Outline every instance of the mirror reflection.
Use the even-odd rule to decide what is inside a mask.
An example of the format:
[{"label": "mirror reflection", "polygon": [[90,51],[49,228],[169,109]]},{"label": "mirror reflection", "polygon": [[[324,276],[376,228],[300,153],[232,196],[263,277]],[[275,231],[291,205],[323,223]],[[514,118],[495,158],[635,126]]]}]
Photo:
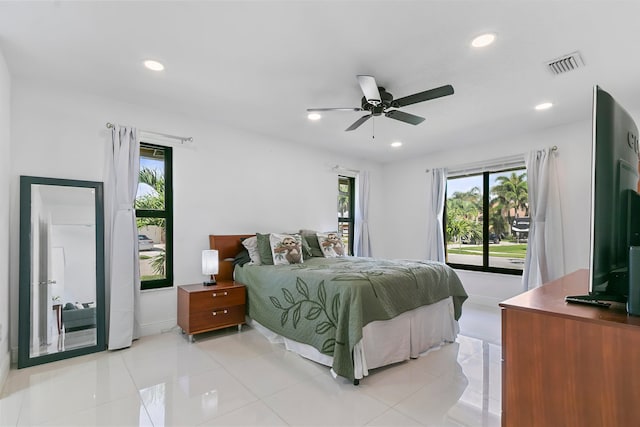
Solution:
[{"label": "mirror reflection", "polygon": [[67,187],[33,184],[31,194],[31,238],[32,253],[31,264],[32,278],[31,301],[31,339],[30,356],[33,357],[79,347],[95,345],[97,341],[96,330],[96,293],[95,190],[91,188]]},{"label": "mirror reflection", "polygon": [[21,184],[20,302],[19,353],[18,368],[104,350],[104,271],[102,183],[22,176]]}]

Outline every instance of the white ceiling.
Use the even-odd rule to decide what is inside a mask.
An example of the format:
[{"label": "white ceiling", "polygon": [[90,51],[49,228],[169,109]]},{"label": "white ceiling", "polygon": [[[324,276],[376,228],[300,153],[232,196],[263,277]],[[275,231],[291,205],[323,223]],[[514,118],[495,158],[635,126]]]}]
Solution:
[{"label": "white ceiling", "polygon": [[[481,1],[235,1],[222,1],[0,2],[0,42],[13,78],[38,81],[104,95],[129,102],[178,112],[300,144],[305,144],[383,163],[496,140],[589,118],[593,84],[600,84],[629,110],[640,110],[640,58],[638,29],[640,1]],[[397,98],[446,84],[454,85],[454,95],[402,108],[427,119],[418,127],[380,116],[352,132],[344,131],[362,112],[331,112],[317,122],[308,121],[305,109],[311,107],[358,107],[362,94],[355,75],[368,73]],[[554,76],[546,69],[547,61],[579,50],[587,66],[564,75]],[[471,38],[489,30],[499,36],[494,44],[481,50],[470,47]],[[148,57],[165,63],[166,70],[158,74],[141,66]],[[555,103],[555,107],[539,113],[532,108],[543,100]],[[392,140],[401,140],[405,145],[398,150],[388,147]]]}]

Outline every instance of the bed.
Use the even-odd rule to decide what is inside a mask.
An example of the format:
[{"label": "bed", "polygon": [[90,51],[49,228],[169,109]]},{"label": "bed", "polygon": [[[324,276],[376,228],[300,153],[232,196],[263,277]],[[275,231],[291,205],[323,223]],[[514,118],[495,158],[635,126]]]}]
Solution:
[{"label": "bed", "polygon": [[456,273],[445,264],[428,261],[408,260],[389,260],[349,257],[325,258],[319,257],[305,258],[301,264],[279,265],[246,265],[234,267],[234,258],[244,249],[241,240],[253,235],[210,235],[210,248],[219,250],[219,279],[228,280],[233,279],[247,287],[247,312],[249,323],[273,342],[283,342],[287,348],[307,358],[331,367],[332,373],[353,380],[356,385],[371,369],[417,357],[423,352],[455,340],[459,330],[457,322],[467,295]]}]

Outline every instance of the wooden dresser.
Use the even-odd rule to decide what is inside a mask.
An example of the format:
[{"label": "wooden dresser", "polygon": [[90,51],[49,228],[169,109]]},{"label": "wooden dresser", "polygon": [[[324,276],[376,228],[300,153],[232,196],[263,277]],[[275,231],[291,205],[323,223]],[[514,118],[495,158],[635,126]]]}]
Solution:
[{"label": "wooden dresser", "polygon": [[624,304],[614,304],[608,309],[579,304],[565,303],[564,296],[588,294],[589,270],[580,270],[501,303],[502,313],[502,426],[577,426],[623,426],[640,425],[640,317],[627,316]]},{"label": "wooden dresser", "polygon": [[190,336],[191,341],[193,341],[193,334],[214,330],[237,325],[239,330],[245,321],[246,289],[244,285],[229,281],[220,281],[214,286],[204,286],[200,284],[183,285],[178,287],[177,303],[178,307],[177,319],[179,327]]}]

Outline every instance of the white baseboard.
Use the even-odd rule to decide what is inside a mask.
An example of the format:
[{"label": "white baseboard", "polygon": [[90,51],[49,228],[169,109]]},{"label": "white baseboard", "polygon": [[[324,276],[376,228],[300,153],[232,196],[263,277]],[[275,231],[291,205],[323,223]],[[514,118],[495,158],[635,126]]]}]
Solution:
[{"label": "white baseboard", "polygon": [[10,353],[8,350],[4,355],[0,356],[0,391],[2,391],[7,378],[9,373],[11,358]]},{"label": "white baseboard", "polygon": [[146,336],[159,334],[167,332],[177,327],[177,319],[164,320],[164,321],[145,324],[140,326],[140,332],[141,336]]},{"label": "white baseboard", "polygon": [[466,303],[474,304],[479,305],[486,306],[494,308],[498,308],[498,304],[503,301],[500,299],[486,296],[478,295],[470,295]]}]

